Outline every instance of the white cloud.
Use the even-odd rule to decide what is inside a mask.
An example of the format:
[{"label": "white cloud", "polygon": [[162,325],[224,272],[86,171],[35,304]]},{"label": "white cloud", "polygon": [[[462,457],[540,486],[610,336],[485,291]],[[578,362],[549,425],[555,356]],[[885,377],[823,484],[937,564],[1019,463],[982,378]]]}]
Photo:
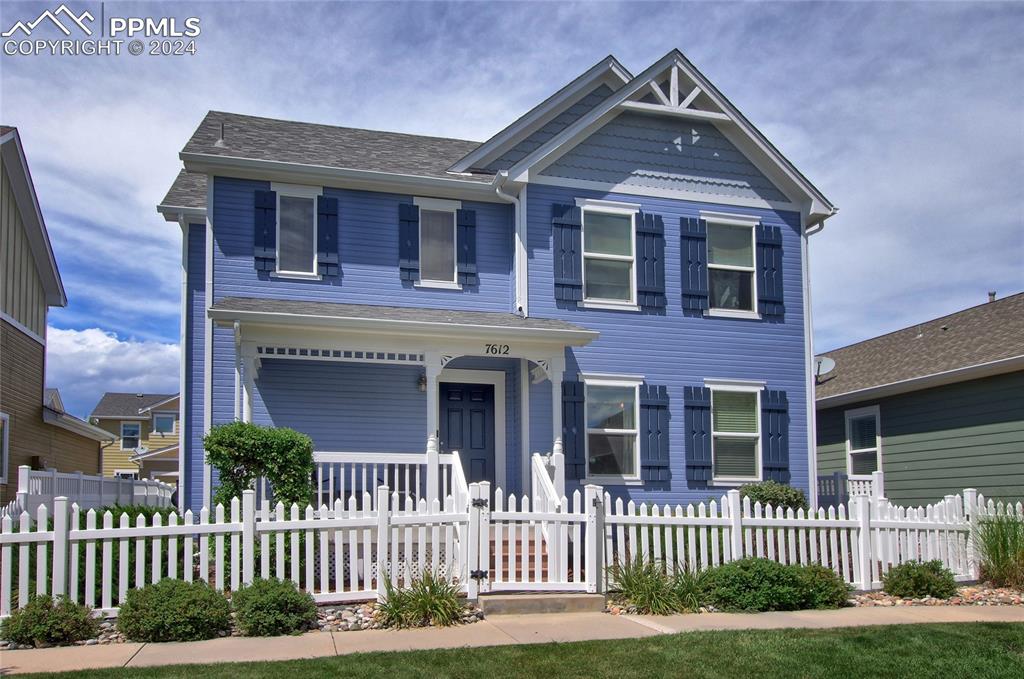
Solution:
[{"label": "white cloud", "polygon": [[120,338],[115,334],[95,328],[72,330],[50,327],[47,332],[47,386],[59,388],[68,412],[86,417],[105,391],[127,392],[172,393],[178,390],[180,348],[176,344]]}]

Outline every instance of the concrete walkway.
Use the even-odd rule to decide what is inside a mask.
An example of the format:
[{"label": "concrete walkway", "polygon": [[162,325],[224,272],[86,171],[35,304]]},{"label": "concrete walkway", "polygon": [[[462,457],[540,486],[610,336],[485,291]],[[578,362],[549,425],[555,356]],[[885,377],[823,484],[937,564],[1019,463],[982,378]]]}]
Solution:
[{"label": "concrete walkway", "polygon": [[333,656],[360,652],[472,647],[608,639],[623,639],[699,630],[809,628],[817,629],[858,626],[927,623],[984,622],[1024,622],[1024,607],[969,607],[937,606],[933,607],[854,608],[836,610],[754,614],[716,614],[657,616],[612,616],[602,613],[578,613],[523,615],[497,615],[467,626],[406,630],[375,630],[331,633],[313,632],[295,637],[253,638],[232,637],[199,642],[152,644],[133,643],[2,652],[0,674],[64,671],[97,668],[250,661],[270,661]]}]

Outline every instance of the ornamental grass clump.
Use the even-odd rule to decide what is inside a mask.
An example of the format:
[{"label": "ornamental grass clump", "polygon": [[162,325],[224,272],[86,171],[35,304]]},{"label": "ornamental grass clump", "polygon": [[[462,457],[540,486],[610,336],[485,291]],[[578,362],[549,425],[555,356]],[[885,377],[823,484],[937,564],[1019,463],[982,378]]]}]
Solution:
[{"label": "ornamental grass clump", "polygon": [[20,645],[32,645],[38,647],[53,645],[69,644],[95,637],[98,633],[98,621],[92,617],[90,608],[75,603],[64,597],[53,598],[47,595],[31,595],[26,606],[12,611],[10,616],[0,623],[0,637]]},{"label": "ornamental grass clump", "polygon": [[456,582],[428,571],[423,572],[421,577],[413,580],[410,587],[402,589],[395,587],[389,580],[385,580],[386,592],[385,599],[378,606],[378,613],[384,626],[397,628],[435,626],[450,626],[459,622],[462,614],[463,606],[459,597],[460,587]]},{"label": "ornamental grass clump", "polygon": [[302,633],[315,625],[317,618],[317,607],[311,595],[298,589],[294,582],[275,578],[264,579],[256,578],[251,585],[242,587],[232,595],[231,602],[234,608],[239,629],[247,636],[270,636]]},{"label": "ornamental grass clump", "polygon": [[171,641],[190,641],[210,639],[230,629],[230,605],[224,596],[204,581],[187,582],[169,578],[139,589],[129,590],[118,616],[117,629],[132,641],[156,642]]},{"label": "ornamental grass clump", "polygon": [[890,595],[902,598],[921,598],[928,597],[944,599],[954,596],[957,592],[957,587],[953,573],[938,560],[924,562],[907,562],[891,568],[882,578],[883,590]]},{"label": "ornamental grass clump", "polygon": [[682,608],[672,582],[666,574],[662,563],[638,557],[631,560],[616,561],[610,569],[610,588],[642,614],[667,615],[677,612]]},{"label": "ornamental grass clump", "polygon": [[1024,516],[997,515],[980,519],[974,531],[974,541],[981,560],[981,577],[1000,587],[1010,587],[1024,591]]}]

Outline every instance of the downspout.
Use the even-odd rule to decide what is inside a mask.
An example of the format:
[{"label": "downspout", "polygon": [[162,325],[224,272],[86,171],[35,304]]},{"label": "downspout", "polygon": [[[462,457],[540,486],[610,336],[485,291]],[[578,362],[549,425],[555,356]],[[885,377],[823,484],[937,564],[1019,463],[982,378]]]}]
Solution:
[{"label": "downspout", "polygon": [[519,196],[515,196],[505,192],[503,188],[508,179],[508,171],[501,171],[496,176],[493,185],[497,196],[501,199],[514,205],[515,223],[514,254],[515,286],[515,312],[523,316],[528,316],[528,268],[525,241],[526,236],[525,219],[523,212],[523,204]]}]

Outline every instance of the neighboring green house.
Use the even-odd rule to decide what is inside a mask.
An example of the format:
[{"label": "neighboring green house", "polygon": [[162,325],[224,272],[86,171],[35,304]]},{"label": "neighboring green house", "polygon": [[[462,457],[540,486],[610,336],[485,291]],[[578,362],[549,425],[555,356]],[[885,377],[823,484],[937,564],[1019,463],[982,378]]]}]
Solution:
[{"label": "neighboring green house", "polygon": [[884,495],[896,504],[918,506],[971,487],[990,498],[1024,498],[1024,292],[996,301],[992,293],[988,303],[823,354],[836,362],[835,368],[819,378],[816,388],[818,478],[839,472],[855,476],[882,470],[884,477]]}]

